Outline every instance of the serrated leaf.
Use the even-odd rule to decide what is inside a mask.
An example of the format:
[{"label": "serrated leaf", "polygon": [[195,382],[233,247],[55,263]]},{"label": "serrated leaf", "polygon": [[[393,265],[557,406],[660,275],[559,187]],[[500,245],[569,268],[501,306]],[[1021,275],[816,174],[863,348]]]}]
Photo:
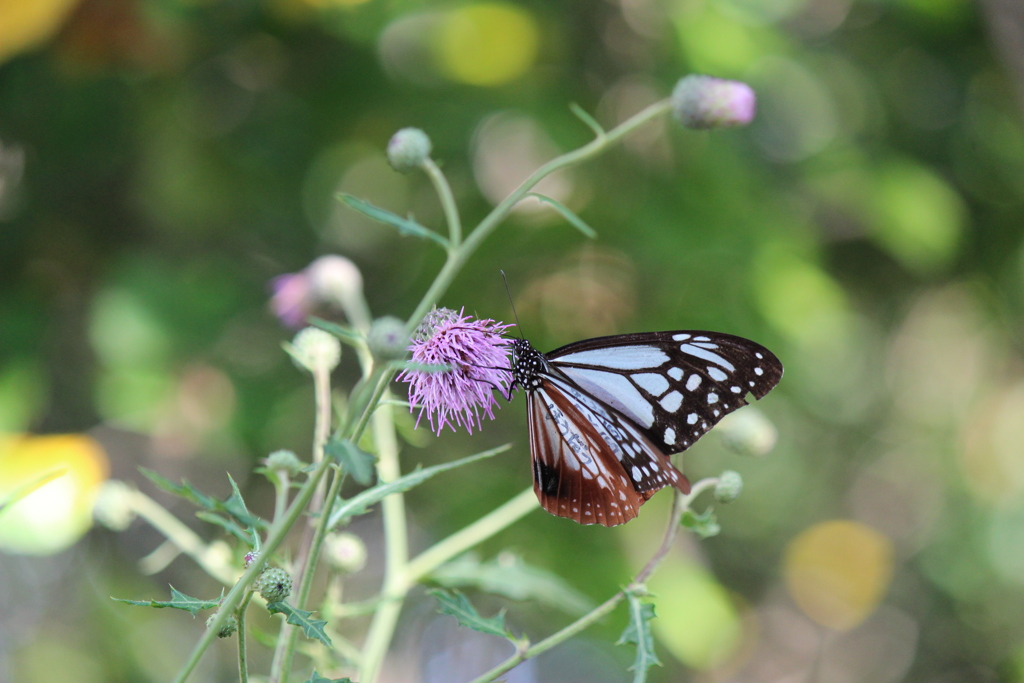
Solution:
[{"label": "serrated leaf", "polygon": [[531,196],[541,201],[550,205],[572,225],[588,238],[596,239],[598,235],[595,230],[587,224],[570,209],[555,199],[536,193],[531,192],[526,195]]},{"label": "serrated leaf", "polygon": [[351,679],[347,677],[340,679],[329,679],[320,675],[315,669],[310,678],[303,683],[352,683]]},{"label": "serrated leaf", "polygon": [[651,620],[656,616],[653,605],[644,601],[632,592],[626,592],[629,608],[629,622],[616,644],[620,645],[630,643],[636,644],[636,655],[633,664],[627,669],[634,672],[633,683],[645,683],[647,675],[647,670],[652,666],[661,666],[654,649],[654,641],[650,626]]},{"label": "serrated leaf", "polygon": [[720,534],[721,528],[713,511],[710,507],[700,514],[696,514],[691,510],[686,510],[683,514],[681,520],[681,524],[685,527],[690,529],[704,539]]},{"label": "serrated leaf", "polygon": [[339,463],[344,471],[349,474],[360,484],[365,486],[373,483],[376,473],[375,464],[377,459],[348,440],[332,436],[324,447],[325,454]]},{"label": "serrated leaf", "polygon": [[251,514],[248,510],[240,491],[231,475],[228,473],[227,475],[232,488],[232,494],[224,501],[219,506],[242,524],[248,527],[257,528],[268,528],[267,523],[256,515]]},{"label": "serrated leaf", "polygon": [[398,230],[400,234],[416,236],[434,241],[446,249],[450,246],[447,239],[425,227],[410,218],[404,218],[348,194],[340,193],[337,197],[351,208],[376,221],[393,226]]},{"label": "serrated leaf", "polygon": [[253,539],[250,533],[231,520],[218,514],[207,511],[198,511],[195,516],[204,521],[220,527],[235,536],[240,540],[247,544],[252,544]]},{"label": "serrated leaf", "polygon": [[215,510],[218,502],[213,498],[201,492],[184,479],[181,484],[176,484],[154,471],[139,467],[140,472],[154,483],[160,489],[184,499],[208,510]]},{"label": "serrated leaf", "polygon": [[126,599],[112,598],[113,600],[137,606],[144,606],[156,608],[168,608],[179,609],[187,611],[194,616],[201,610],[216,608],[219,604],[219,600],[203,600],[188,596],[176,590],[172,585],[171,590],[172,599],[169,601],[144,600],[140,601]]},{"label": "serrated leaf", "polygon": [[[155,472],[144,468],[139,468],[141,472],[155,484],[160,489],[183,498],[211,513],[224,513],[232,517],[243,526],[263,530],[269,528],[269,524],[264,520],[248,511],[238,488],[233,479],[228,475],[233,492],[224,502],[205,494],[196,489],[191,483],[184,479],[181,484],[176,484]],[[223,527],[222,523],[209,519],[205,519]],[[252,538],[242,538],[248,543],[252,544]]]},{"label": "serrated leaf", "polygon": [[452,462],[416,470],[392,482],[380,484],[364,491],[345,501],[339,502],[329,517],[328,529],[332,529],[338,524],[351,518],[367,512],[369,508],[388,495],[407,491],[438,474],[499,454],[511,448],[511,443]]},{"label": "serrated leaf", "polygon": [[311,317],[307,319],[307,324],[321,329],[339,338],[339,340],[352,346],[359,346],[366,342],[364,337],[354,330],[345,326],[316,317]]},{"label": "serrated leaf", "polygon": [[527,564],[520,558],[507,552],[495,559],[487,562],[480,562],[474,555],[468,555],[435,569],[428,579],[446,588],[472,587],[488,593],[504,596],[514,600],[532,600],[561,610],[572,615],[584,614],[595,607],[591,601],[554,573]]},{"label": "serrated leaf", "polygon": [[481,616],[469,601],[464,594],[456,590],[450,592],[442,589],[433,589],[428,592],[439,602],[439,612],[456,617],[460,625],[482,633],[499,636],[512,640],[516,640],[505,625],[503,610],[493,617],[487,618]]},{"label": "serrated leaf", "polygon": [[329,647],[333,645],[323,628],[328,622],[311,618],[312,612],[299,609],[283,601],[267,604],[268,610],[272,613],[280,613],[286,615],[286,623],[301,627],[307,638],[318,640]]}]

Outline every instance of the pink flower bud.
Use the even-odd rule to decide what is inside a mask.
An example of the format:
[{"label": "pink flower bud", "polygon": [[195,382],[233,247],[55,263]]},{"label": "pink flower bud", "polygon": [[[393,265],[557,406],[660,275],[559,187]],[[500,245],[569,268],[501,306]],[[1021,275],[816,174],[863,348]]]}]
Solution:
[{"label": "pink flower bud", "polygon": [[742,126],[750,123],[755,116],[756,108],[756,97],[754,91],[745,83],[701,75],[691,75],[683,78],[676,84],[672,94],[672,108],[675,118],[688,128],[701,129]]}]

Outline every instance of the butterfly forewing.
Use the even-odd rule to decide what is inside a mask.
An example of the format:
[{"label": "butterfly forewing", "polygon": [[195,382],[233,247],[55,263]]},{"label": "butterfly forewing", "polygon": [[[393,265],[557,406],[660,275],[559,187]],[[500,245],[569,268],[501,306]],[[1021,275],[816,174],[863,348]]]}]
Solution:
[{"label": "butterfly forewing", "polygon": [[571,379],[583,391],[607,404],[633,421],[646,437],[666,453],[684,451],[727,414],[747,404],[745,397],[748,392],[760,399],[780,381],[783,369],[776,356],[759,344],[728,334],[700,331],[675,331],[624,335],[591,339],[564,346],[546,355],[551,365]]}]

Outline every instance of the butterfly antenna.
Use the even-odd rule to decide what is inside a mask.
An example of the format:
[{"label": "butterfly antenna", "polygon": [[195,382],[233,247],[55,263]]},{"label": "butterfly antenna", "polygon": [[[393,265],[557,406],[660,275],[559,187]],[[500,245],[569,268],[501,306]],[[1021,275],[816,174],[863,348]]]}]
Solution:
[{"label": "butterfly antenna", "polygon": [[524,338],[522,330],[510,291],[504,271],[500,269],[499,272],[501,273],[505,286],[506,290],[516,321],[517,328],[519,331],[521,338]]}]

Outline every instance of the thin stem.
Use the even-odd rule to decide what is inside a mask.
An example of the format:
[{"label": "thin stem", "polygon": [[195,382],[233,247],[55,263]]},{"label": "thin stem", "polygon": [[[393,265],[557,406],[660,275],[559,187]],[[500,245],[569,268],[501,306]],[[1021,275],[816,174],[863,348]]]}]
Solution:
[{"label": "thin stem", "polygon": [[[386,565],[382,594],[390,597],[380,607],[373,618],[364,647],[359,679],[360,683],[375,683],[391,640],[407,589],[405,577],[408,558],[408,536],[405,514],[404,495],[394,494],[382,499],[382,511],[385,539]],[[394,428],[391,406],[381,406],[372,416],[375,439],[379,453],[378,472],[381,483],[393,481],[401,476],[398,454],[398,444]]]},{"label": "thin stem", "polygon": [[248,677],[246,647],[246,634],[245,613],[253,595],[253,591],[249,591],[236,611],[236,615],[238,627],[238,654],[239,676],[240,683],[248,683]]},{"label": "thin stem", "polygon": [[531,486],[490,513],[424,551],[409,563],[406,573],[406,581],[410,586],[449,560],[504,529],[539,507],[538,500]]},{"label": "thin stem", "polygon": [[460,216],[449,184],[443,173],[433,160],[428,157],[423,164],[422,168],[432,182],[440,200],[445,215],[449,230],[450,249],[458,248],[462,240]]},{"label": "thin stem", "polygon": [[[330,370],[326,367],[318,367],[312,372],[316,412],[312,451],[313,462],[319,466],[325,461],[324,451],[330,430],[332,410],[330,383]],[[319,536],[322,543],[322,534],[318,531],[326,515],[321,515],[315,530],[312,520],[306,527],[293,571],[293,578],[299,578],[299,593],[308,595],[310,583],[316,568],[316,557],[311,551]],[[268,681],[287,683],[297,635],[295,630],[282,620]],[[314,493],[310,506],[311,511],[318,512],[324,509],[326,483],[321,479]],[[332,491],[337,492],[335,485],[339,479],[339,473],[335,472],[332,484]],[[299,602],[299,609],[304,608],[304,602]]]},{"label": "thin stem", "polygon": [[263,547],[257,558],[243,574],[222,600],[221,607],[213,621],[195,647],[175,678],[173,683],[185,683],[206,650],[213,641],[223,622],[239,603],[244,592],[266,565],[266,561],[276,550],[284,540],[288,532],[304,511],[312,496],[315,489],[327,468],[327,461],[322,461],[312,473],[296,495],[284,516],[273,523]]},{"label": "thin stem", "polygon": [[678,533],[682,516],[689,505],[700,493],[715,485],[716,479],[706,479],[694,484],[689,495],[675,494],[669,524],[659,548],[627,588],[613,595],[604,603],[571,624],[545,639],[528,648],[519,648],[515,654],[489,671],[475,679],[470,683],[487,683],[507,672],[522,662],[543,653],[579,633],[612,611],[626,596],[628,592],[642,586],[669,552]]},{"label": "thin stem", "polygon": [[670,100],[666,99],[651,105],[610,131],[580,148],[555,158],[538,169],[489,213],[457,249],[450,252],[448,260],[407,322],[406,331],[411,334],[420,321],[448,288],[456,275],[471,255],[508,215],[516,204],[535,186],[544,178],[554,172],[581,162],[598,155],[626,135],[649,121],[670,111],[671,105]]},{"label": "thin stem", "polygon": [[235,580],[234,572],[219,556],[210,552],[210,547],[199,536],[153,499],[138,490],[131,490],[128,503],[136,513],[164,535],[184,553],[194,559],[203,570],[226,585],[231,585]]},{"label": "thin stem", "polygon": [[276,473],[279,480],[278,484],[275,488],[275,497],[274,520],[278,520],[287,508],[288,495],[290,487],[290,477],[287,471],[280,470]]}]

